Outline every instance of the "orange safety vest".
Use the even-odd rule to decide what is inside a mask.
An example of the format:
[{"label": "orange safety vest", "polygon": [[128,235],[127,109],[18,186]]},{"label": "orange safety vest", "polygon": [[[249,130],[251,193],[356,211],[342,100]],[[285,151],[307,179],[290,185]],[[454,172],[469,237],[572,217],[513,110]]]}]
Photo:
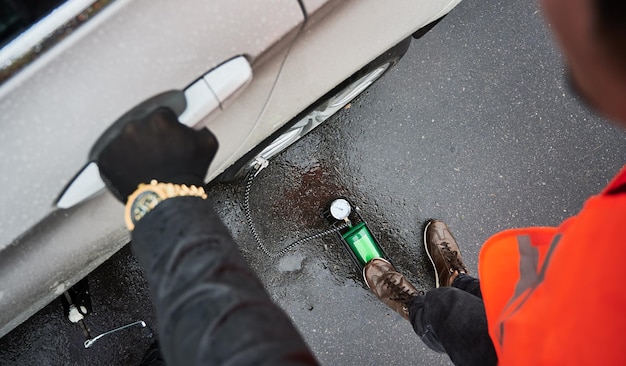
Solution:
[{"label": "orange safety vest", "polygon": [[[626,193],[623,188],[626,183],[626,165],[600,195],[589,198],[578,215],[568,219],[558,227],[538,227],[508,230],[494,235],[484,245],[479,256],[479,275],[490,335],[498,355],[500,365],[626,365],[626,244]],[[619,186],[621,192],[612,194]]]}]

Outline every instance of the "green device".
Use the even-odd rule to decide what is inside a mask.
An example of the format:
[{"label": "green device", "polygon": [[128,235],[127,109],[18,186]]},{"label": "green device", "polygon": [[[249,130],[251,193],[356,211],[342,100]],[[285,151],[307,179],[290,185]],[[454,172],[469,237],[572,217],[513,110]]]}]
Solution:
[{"label": "green device", "polygon": [[340,197],[329,202],[326,206],[323,215],[334,227],[338,227],[347,223],[347,227],[339,231],[339,235],[341,240],[356,266],[361,272],[369,261],[375,258],[383,258],[390,261],[390,259],[372,234],[367,224],[360,214],[358,207],[352,205],[346,198]]}]

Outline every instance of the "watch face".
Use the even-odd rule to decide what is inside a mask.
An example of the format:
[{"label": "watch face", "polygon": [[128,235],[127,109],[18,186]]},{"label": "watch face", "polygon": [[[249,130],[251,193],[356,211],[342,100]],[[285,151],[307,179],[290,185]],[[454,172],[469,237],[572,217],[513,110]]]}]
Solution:
[{"label": "watch face", "polygon": [[130,212],[130,216],[133,223],[137,222],[146,214],[152,210],[162,199],[156,192],[152,191],[145,191],[138,195],[133,202],[131,206]]}]

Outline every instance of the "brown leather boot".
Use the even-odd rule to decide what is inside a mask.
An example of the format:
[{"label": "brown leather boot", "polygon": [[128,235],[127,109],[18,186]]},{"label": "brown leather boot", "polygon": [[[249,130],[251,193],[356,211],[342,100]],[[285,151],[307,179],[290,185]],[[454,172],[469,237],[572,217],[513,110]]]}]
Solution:
[{"label": "brown leather boot", "polygon": [[414,297],[420,293],[416,289],[403,275],[397,272],[391,263],[384,259],[380,258],[374,258],[363,268],[363,276],[367,285],[377,297],[392,309],[408,320],[409,318],[408,304]]},{"label": "brown leather boot", "polygon": [[444,222],[437,220],[430,220],[426,225],[424,231],[424,243],[427,254],[433,266],[435,273],[436,287],[449,286],[459,273],[468,273],[466,268],[461,258],[458,244],[447,226]]}]

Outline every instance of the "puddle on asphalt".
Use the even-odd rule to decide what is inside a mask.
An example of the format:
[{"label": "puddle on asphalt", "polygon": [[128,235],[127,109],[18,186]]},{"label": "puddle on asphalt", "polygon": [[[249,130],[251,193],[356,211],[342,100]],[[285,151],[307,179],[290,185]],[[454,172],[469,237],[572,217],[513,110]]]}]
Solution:
[{"label": "puddle on asphalt", "polygon": [[[329,201],[340,196],[348,197],[352,202],[361,208],[361,212],[374,234],[398,268],[420,287],[430,287],[431,278],[419,239],[417,221],[409,212],[397,214],[395,208],[406,204],[379,192],[373,196],[364,191],[363,178],[358,165],[348,160],[333,147],[339,137],[334,133],[313,133],[307,137],[307,143],[297,143],[273,160],[269,167],[257,177],[252,189],[251,202],[252,215],[261,237],[270,251],[276,252],[298,239],[330,228],[321,214],[324,207]],[[311,260],[319,260],[320,270],[327,271],[339,282],[352,281],[363,284],[362,276],[356,269],[345,249],[336,235],[330,235],[301,244],[286,253],[285,257],[278,259],[268,259],[251,240],[240,209],[234,201],[230,206],[230,214],[224,215],[243,249],[244,255],[268,283],[279,286],[299,281],[305,276]],[[238,202],[236,193],[231,199],[223,198],[222,204],[231,200]]]},{"label": "puddle on asphalt", "polygon": [[291,207],[293,211],[294,219],[301,224],[305,224],[321,220],[321,213],[325,205],[331,200],[335,198],[346,194],[347,188],[341,186],[332,173],[327,167],[319,163],[315,163],[307,170],[300,174],[300,178],[296,185],[286,189],[285,193],[278,202],[273,203],[273,207]]},{"label": "puddle on asphalt", "polygon": [[[325,205],[331,200],[340,196],[346,196],[361,208],[361,212],[377,238],[396,266],[419,287],[426,288],[431,286],[431,275],[426,268],[427,262],[423,257],[417,233],[412,230],[402,230],[394,220],[385,216],[384,211],[374,197],[368,198],[355,187],[348,188],[344,182],[345,178],[336,170],[335,165],[311,158],[287,160],[271,173],[281,177],[281,187],[265,187],[272,197],[265,201],[277,216],[285,214],[285,207],[289,208],[288,220],[292,226],[290,230],[282,218],[271,223],[270,237],[293,230],[293,225],[303,229],[298,231],[303,236],[313,234],[329,228],[321,213]],[[326,268],[338,279],[351,280],[363,284],[362,276],[356,269],[338,238],[334,234],[302,244],[273,265],[282,274],[301,270],[306,263],[305,258],[311,256],[320,258]],[[301,253],[302,257],[286,258]],[[296,154],[300,157],[307,154]],[[284,247],[284,243],[277,247]]]},{"label": "puddle on asphalt", "polygon": [[301,253],[296,253],[292,254],[286,254],[278,260],[278,270],[282,272],[291,272],[301,270],[303,260],[305,259],[305,255]]}]

